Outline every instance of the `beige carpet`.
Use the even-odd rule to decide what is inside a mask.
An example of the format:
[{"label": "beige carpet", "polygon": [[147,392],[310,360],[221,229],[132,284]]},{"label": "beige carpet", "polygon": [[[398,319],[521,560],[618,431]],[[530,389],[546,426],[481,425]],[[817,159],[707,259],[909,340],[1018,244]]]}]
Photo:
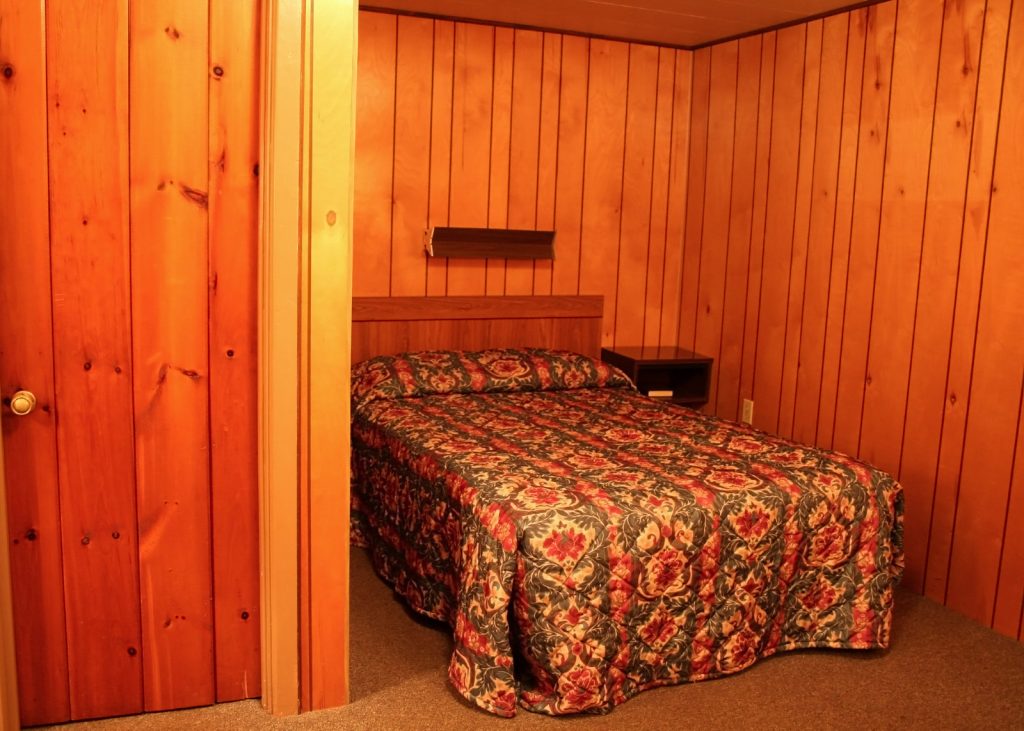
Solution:
[{"label": "beige carpet", "polygon": [[980,626],[924,598],[905,592],[898,593],[893,646],[888,652],[808,651],[781,654],[761,661],[748,670],[727,678],[644,692],[605,716],[550,718],[521,711],[514,720],[499,719],[467,705],[447,685],[446,672],[450,643],[444,627],[421,621],[405,610],[373,572],[363,551],[355,551],[352,563],[352,702],[347,707],[282,719],[267,716],[256,700],[198,709],[60,726],[78,731],[110,731],[128,729],[387,729],[563,729],[821,729],[825,728],[896,729],[921,728],[1024,729],[1024,646]]}]

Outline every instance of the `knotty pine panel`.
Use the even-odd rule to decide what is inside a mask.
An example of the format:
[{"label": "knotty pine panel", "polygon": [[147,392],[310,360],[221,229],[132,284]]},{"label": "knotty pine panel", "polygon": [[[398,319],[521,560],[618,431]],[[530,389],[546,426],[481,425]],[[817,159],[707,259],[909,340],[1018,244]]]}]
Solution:
[{"label": "knotty pine panel", "polygon": [[859,442],[859,454],[880,468],[895,474],[899,468],[917,300],[924,222],[928,199],[934,191],[936,201],[941,201],[941,192],[928,187],[932,156],[937,156],[936,169],[948,169],[942,149],[933,145],[939,49],[944,30],[942,2],[902,2],[898,12],[893,59],[888,138],[878,239],[863,414]]},{"label": "knotty pine panel", "polygon": [[[700,247],[697,306],[693,349],[699,352],[720,352],[729,250],[731,188],[733,184],[733,154],[737,116],[737,89],[739,54],[739,42],[729,42],[711,48],[711,95],[709,101],[709,125],[707,139],[707,157],[714,162],[708,166],[704,180],[703,239],[709,245]],[[717,380],[713,379],[709,392],[709,401],[717,400]]]},{"label": "knotty pine panel", "polygon": [[704,210],[707,179],[707,155],[709,142],[711,105],[710,92],[711,48],[705,48],[692,53],[692,101],[689,142],[689,158],[685,221],[684,219],[680,274],[680,301],[677,342],[680,346],[692,350],[694,346],[698,302],[700,257],[703,240]]},{"label": "knotty pine panel", "polygon": [[[617,279],[612,333],[634,333],[641,339],[644,333],[644,318],[647,302],[642,293],[647,291],[651,236],[654,147],[657,114],[660,49],[648,46],[632,46],[630,50],[625,146],[624,150]],[[628,291],[632,296],[617,296]]]},{"label": "knotty pine panel", "polygon": [[[495,68],[503,66],[507,56],[500,60],[496,58],[499,48],[507,54],[509,45],[496,40],[496,28],[473,24],[455,24],[453,89],[451,121],[452,144],[449,171],[449,226],[486,227],[490,224],[491,179],[490,164],[484,165],[483,160],[491,161],[494,132]],[[448,293],[455,295],[476,295],[485,293],[488,261],[481,259],[466,259],[448,263]],[[501,39],[508,38],[508,33],[502,32]],[[354,295],[361,293],[356,288]]]},{"label": "knotty pine panel", "polygon": [[[606,297],[605,345],[676,344],[690,122],[691,52],[558,34],[363,11],[360,15],[359,83],[356,139],[355,296],[551,294],[602,294]],[[456,260],[424,258],[423,230],[440,225],[556,229],[554,261]]]},{"label": "knotty pine panel", "polygon": [[[395,169],[395,126],[398,22],[396,16],[381,14],[361,14],[359,26],[360,38],[358,56],[356,137],[360,144],[360,152],[366,164],[357,166],[355,173],[354,215],[353,227],[355,244],[353,253],[356,293],[375,296],[389,295],[391,286],[391,246],[362,246],[363,241],[392,241],[392,200],[397,195],[401,195],[405,186],[394,187],[393,180]],[[403,217],[405,209],[412,209],[416,203],[404,201],[395,206]],[[402,174],[416,178],[415,173],[403,164]],[[403,74],[403,90],[406,94],[407,76]],[[415,117],[422,122],[423,111]]]},{"label": "knotty pine panel", "polygon": [[215,700],[213,622],[209,405],[209,338],[208,77],[209,32],[207,3],[132,1],[130,10],[129,63],[136,69],[161,69],[160,75],[130,74],[130,158],[131,266],[136,459],[145,706],[146,711],[210,704]]},{"label": "knotty pine panel", "polygon": [[[667,261],[668,211],[670,176],[657,176],[651,175],[648,266],[645,302],[642,307],[643,340],[651,343],[659,341],[662,322],[662,305],[665,286],[665,272]],[[657,76],[656,101],[652,155],[652,171],[663,166],[671,166],[673,152],[672,139],[674,114],[675,66],[676,54],[666,51],[659,51]]]},{"label": "knotty pine panel", "polygon": [[[738,135],[730,152],[732,160],[730,184],[726,192],[728,210],[726,259],[722,297],[722,317],[720,337],[727,333],[742,333],[745,321],[751,250],[754,186],[756,166],[757,135]],[[735,127],[757,129],[759,121],[758,110],[762,38],[754,36],[738,41],[735,98]],[[713,382],[716,387],[716,412],[735,418],[738,413],[738,388],[743,350],[743,338],[729,337],[722,340],[714,366]]]},{"label": "knotty pine panel", "polygon": [[989,1],[985,15],[978,72],[976,101],[973,110],[972,149],[967,173],[968,181],[959,242],[955,300],[946,373],[938,457],[930,518],[926,561],[923,567],[925,595],[940,601],[945,601],[952,539],[960,491],[960,472],[969,407],[983,270],[987,248],[989,211],[1003,91],[1003,80],[1011,2]]},{"label": "knotty pine panel", "polygon": [[875,291],[875,265],[878,248],[880,219],[884,189],[884,169],[886,156],[894,38],[897,8],[894,2],[868,8],[860,113],[858,148],[840,351],[832,446],[846,453],[858,453],[865,388],[868,380],[867,361],[872,319],[872,307]]},{"label": "knotty pine panel", "polygon": [[1004,73],[1003,94],[989,209],[989,220],[964,447],[960,473],[960,486],[948,572],[946,604],[966,614],[992,622],[999,631],[1013,635],[1012,615],[1021,616],[1022,586],[1020,575],[1024,561],[1021,540],[1010,538],[1022,532],[1024,516],[1012,493],[1024,398],[1024,340],[1020,336],[1020,325],[1024,318],[1024,249],[1019,238],[1024,225],[1024,208],[1020,205],[1024,182],[1024,149],[1017,140],[1024,121],[1024,15],[1018,6],[1011,16]]},{"label": "knotty pine panel", "polygon": [[760,301],[756,332],[753,397],[757,405],[754,414],[754,425],[772,431],[777,431],[787,317],[788,291],[793,260],[798,181],[801,165],[802,117],[808,26],[796,26],[779,31],[777,36],[771,137],[768,171],[767,201],[762,265],[760,272]]},{"label": "knotty pine panel", "polygon": [[962,226],[974,128],[985,5],[975,3],[947,8],[938,65],[932,155],[940,154],[947,163],[931,166],[929,173],[930,202],[924,217],[920,266],[920,290],[929,293],[926,308],[918,305],[911,358],[900,471],[910,501],[922,508],[906,516],[905,530],[908,535],[907,580],[917,591],[923,590],[928,539],[943,422],[947,369],[934,366],[950,362],[952,324],[956,302],[967,297],[966,287],[958,293],[957,272],[961,262],[961,237],[968,235]]},{"label": "knotty pine panel", "polygon": [[[508,228],[510,209],[510,177],[512,170],[511,140],[512,136],[513,83],[515,78],[516,60],[515,43],[517,32],[509,28],[494,28],[494,64],[492,85],[493,97],[491,110],[492,120],[490,132],[487,227]],[[502,295],[506,286],[507,261],[501,258],[488,258],[484,264],[486,275],[485,292],[494,295]],[[416,254],[422,257],[422,250]]]},{"label": "knotty pine panel", "polygon": [[259,103],[259,9],[257,4],[216,0],[210,4],[209,155],[209,219],[210,287],[209,299],[211,475],[211,505],[215,628],[216,698],[219,703],[260,696],[259,537],[257,479],[257,406],[255,397],[257,378],[257,256],[259,120],[254,113]]},{"label": "knotty pine panel", "polygon": [[[665,255],[661,273],[662,286],[660,311],[656,312],[651,308],[646,311],[649,316],[657,315],[659,320],[660,344],[672,344],[676,339],[680,315],[679,303],[682,283],[683,247],[678,244],[683,240],[686,223],[686,208],[688,192],[690,127],[693,80],[693,53],[682,54],[676,53],[673,74],[674,95],[672,102],[670,145],[665,228]],[[653,343],[653,339],[645,342]]]},{"label": "knotty pine panel", "polygon": [[[849,104],[848,95],[854,89],[846,89],[847,59],[851,42],[856,46],[856,39],[849,36],[851,17],[847,14],[824,19],[822,43],[811,204],[802,308],[812,312],[826,313],[829,305],[831,270],[834,263],[833,246],[817,245],[820,241],[832,241],[838,214],[838,197],[841,185],[839,171],[842,162],[853,168],[843,157],[843,115]],[[813,442],[816,434],[826,332],[828,317],[822,316],[801,318],[796,389],[792,412],[792,437],[805,442]],[[822,93],[837,88],[843,93]]]},{"label": "knotty pine panel", "polygon": [[590,39],[566,35],[562,40],[562,51],[560,64],[559,115],[558,123],[556,197],[554,229],[557,237],[555,257],[553,261],[553,294],[578,294],[581,247],[581,221],[586,132],[588,116],[587,96],[590,85]]},{"label": "knotty pine panel", "polygon": [[[543,39],[539,133],[537,175],[537,199],[535,225],[539,230],[553,230],[556,198],[556,166],[558,159],[559,96],[561,77],[562,35],[545,33]],[[553,263],[550,259],[533,261],[533,294],[550,295],[553,290]]]},{"label": "knotty pine panel", "polygon": [[[823,38],[823,21],[814,21],[807,25],[800,125],[799,159],[792,242],[790,249],[790,269],[786,301],[786,314],[784,331],[782,369],[776,431],[791,434],[797,375],[799,366],[799,346],[802,330],[803,301],[806,282],[809,228],[812,199],[812,181],[817,148],[817,124],[820,114],[818,110]],[[816,153],[807,154],[810,149]]]},{"label": "knotty pine panel", "polygon": [[[757,68],[758,84],[757,121],[755,127],[755,153],[751,227],[746,292],[746,310],[743,318],[742,345],[739,382],[737,386],[737,404],[742,396],[752,394],[755,371],[758,316],[760,304],[761,280],[760,274],[763,262],[768,191],[768,180],[772,127],[772,110],[775,81],[775,65],[777,34],[773,32],[761,36],[760,63]],[[730,193],[734,198],[738,195],[742,198],[742,192],[737,193],[735,182]],[[719,384],[719,390],[729,388],[729,384]],[[748,67],[748,73],[753,73],[752,67]],[[732,331],[729,336],[736,337]]]},{"label": "knotty pine panel", "polygon": [[0,79],[0,188],[18,193],[0,198],[0,364],[0,389],[5,399],[21,388],[34,392],[39,401],[32,414],[21,417],[3,413],[8,526],[19,706],[24,726],[58,722],[70,719],[68,664],[60,520],[50,277],[46,115],[47,93],[45,21],[41,4],[19,3],[5,6],[0,32],[0,61],[5,73]]},{"label": "knotty pine panel", "polygon": [[[428,162],[428,207],[424,230],[431,225],[447,227],[449,220],[450,200],[451,122],[454,76],[454,22],[432,20],[433,30],[431,54],[433,59],[431,70],[431,98],[429,112],[430,156]],[[354,225],[356,232],[354,239],[354,296],[364,293],[361,283],[364,272],[359,263],[360,249],[383,249],[383,237],[365,237],[359,235],[358,223],[362,214],[359,195],[362,170],[375,164],[359,134],[358,122],[367,111],[357,100],[357,118]],[[426,295],[438,296],[447,294],[448,260],[443,258],[429,258],[427,264]],[[359,42],[361,47],[367,43],[361,14],[359,26]],[[363,74],[360,61],[360,79]]]},{"label": "knotty pine panel", "polygon": [[[392,228],[398,238],[414,242],[421,239],[428,220],[431,140],[431,125],[423,123],[422,110],[429,109],[431,102],[431,76],[421,71],[432,67],[434,24],[426,19],[403,16],[398,18],[398,38],[396,59],[395,94],[396,111],[394,121],[394,204],[392,208]],[[422,294],[426,283],[426,260],[417,246],[391,248],[392,293],[396,296]]]},{"label": "knotty pine panel", "polygon": [[255,451],[258,72],[257,7],[217,0],[201,5],[119,1],[92,5],[56,0],[13,14],[0,30],[5,62],[11,70],[0,83],[6,141],[19,141],[0,169],[0,178],[21,190],[18,209],[5,212],[5,256],[0,285],[0,313],[19,313],[0,347],[0,376],[5,396],[16,388],[31,388],[40,399],[35,413],[18,420],[4,419],[8,464],[30,479],[9,493],[18,654],[30,666],[20,669],[22,721],[30,725],[259,695],[258,576]]},{"label": "knotty pine panel", "polygon": [[[850,245],[859,154],[860,118],[868,19],[867,10],[850,12],[846,47],[845,70],[840,158],[836,186],[836,206],[833,220],[830,224],[831,231],[830,262],[821,363],[820,388],[818,394],[814,430],[806,432],[806,441],[831,445],[833,440],[839,381],[839,365],[843,341]],[[800,393],[814,386],[808,383],[798,389],[797,404],[801,401]],[[807,329],[813,332],[813,325]]]},{"label": "knotty pine panel", "polygon": [[[514,229],[537,229],[541,98],[544,56],[543,51],[543,33],[517,29],[513,33],[513,61],[508,152],[509,164],[506,185],[493,191],[492,202],[505,205],[505,226]],[[505,260],[503,271],[502,294],[521,295],[533,294],[533,278],[534,260]],[[500,225],[497,218],[491,225]]]},{"label": "knotty pine panel", "polygon": [[143,657],[139,609],[140,587],[133,412],[128,183],[128,4],[124,2],[90,5],[61,1],[47,7],[49,162],[52,294],[54,303],[53,332],[61,496],[61,512],[71,718],[86,718],[143,711]]},{"label": "knotty pine panel", "polygon": [[[1024,261],[1019,244],[1024,160],[1012,137],[1024,122],[1024,15],[1006,0],[896,0],[740,41],[739,64],[728,43],[695,54],[686,250],[702,263],[698,297],[686,289],[692,275],[684,268],[679,331],[683,347],[696,343],[719,362],[715,398],[708,409],[735,419],[741,398],[755,398],[755,424],[772,432],[857,455],[896,475],[906,487],[906,581],[909,586],[1011,637],[1021,637],[1024,608],[1024,496],[1022,492],[1024,353],[1017,331],[1024,314]],[[736,314],[736,286],[747,292],[743,313]],[[715,307],[723,307],[720,338],[714,337]],[[733,253],[744,257],[747,271],[733,269]],[[718,257],[728,261],[723,280]]]}]

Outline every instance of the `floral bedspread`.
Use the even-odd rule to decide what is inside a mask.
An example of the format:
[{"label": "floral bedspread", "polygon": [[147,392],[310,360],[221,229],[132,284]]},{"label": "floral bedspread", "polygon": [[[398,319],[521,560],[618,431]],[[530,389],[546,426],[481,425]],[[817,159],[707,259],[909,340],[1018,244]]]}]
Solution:
[{"label": "floral bedspread", "polygon": [[427,353],[372,359],[354,369],[353,506],[354,540],[370,547],[376,568],[418,612],[448,622],[455,629],[450,681],[468,699],[493,713],[511,717],[519,705],[543,713],[603,712],[646,688],[731,674],[776,651],[807,647],[878,648],[889,646],[894,586],[902,573],[902,491],[891,477],[845,455],[807,447],[639,395],[623,374],[605,364],[561,352],[504,350],[475,353]]}]

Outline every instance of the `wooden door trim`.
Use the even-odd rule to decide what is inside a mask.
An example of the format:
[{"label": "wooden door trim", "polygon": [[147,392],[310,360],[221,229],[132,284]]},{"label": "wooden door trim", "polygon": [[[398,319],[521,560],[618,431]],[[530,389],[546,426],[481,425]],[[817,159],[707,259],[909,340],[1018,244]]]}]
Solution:
[{"label": "wooden door trim", "polygon": [[18,694],[13,615],[13,602],[9,553],[8,519],[2,438],[0,436],[0,728],[9,729],[19,729],[19,717]]},{"label": "wooden door trim", "polygon": [[352,229],[357,4],[352,0],[324,3],[267,0],[263,7],[262,43],[259,349],[259,462],[263,705],[277,716],[344,704],[348,696],[348,540],[349,390]]}]

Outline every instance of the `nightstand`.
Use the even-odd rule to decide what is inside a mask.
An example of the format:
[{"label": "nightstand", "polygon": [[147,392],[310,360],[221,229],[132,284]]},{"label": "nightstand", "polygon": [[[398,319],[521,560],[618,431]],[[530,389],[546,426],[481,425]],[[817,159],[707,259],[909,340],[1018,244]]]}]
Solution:
[{"label": "nightstand", "polygon": [[640,392],[651,397],[663,399],[696,409],[704,405],[708,399],[713,359],[691,351],[675,347],[617,347],[613,349],[603,348],[601,354],[603,360],[621,369],[633,380]]}]

